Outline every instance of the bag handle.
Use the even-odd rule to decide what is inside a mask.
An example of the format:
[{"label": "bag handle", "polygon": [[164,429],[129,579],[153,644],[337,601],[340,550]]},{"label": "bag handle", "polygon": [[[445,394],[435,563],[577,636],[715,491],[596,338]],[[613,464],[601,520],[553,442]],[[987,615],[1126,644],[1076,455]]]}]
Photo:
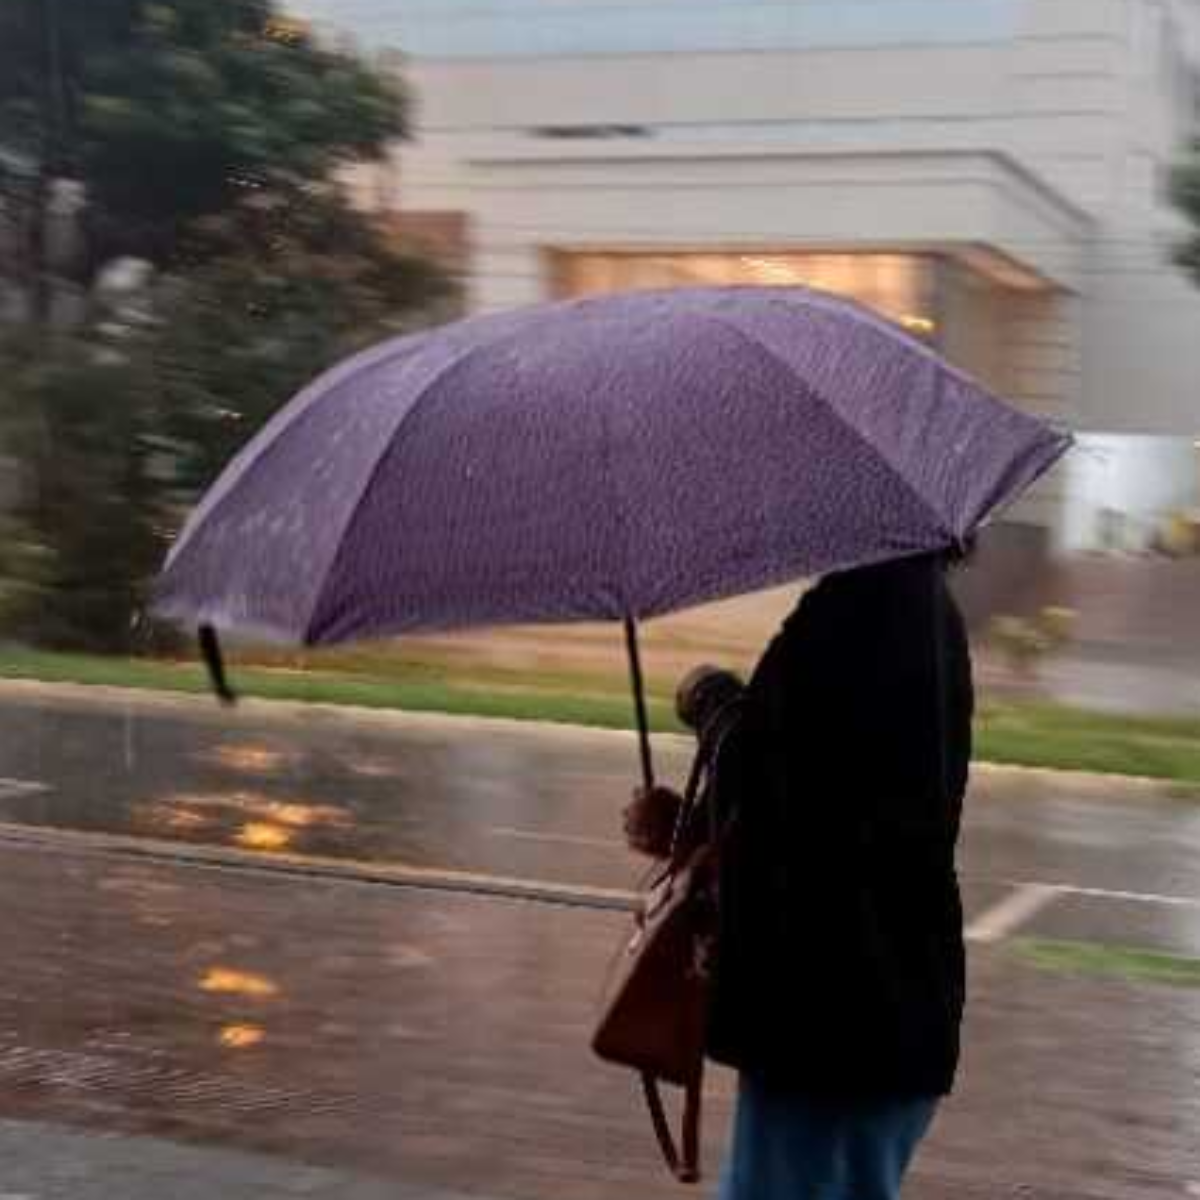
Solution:
[{"label": "bag handle", "polygon": [[696,1076],[684,1089],[684,1110],[682,1118],[680,1142],[677,1144],[669,1124],[659,1084],[654,1076],[644,1073],[641,1077],[646,1100],[660,1149],[669,1169],[679,1182],[687,1184],[698,1182],[701,1177],[699,1165],[700,1128],[703,1070],[702,1065]]}]

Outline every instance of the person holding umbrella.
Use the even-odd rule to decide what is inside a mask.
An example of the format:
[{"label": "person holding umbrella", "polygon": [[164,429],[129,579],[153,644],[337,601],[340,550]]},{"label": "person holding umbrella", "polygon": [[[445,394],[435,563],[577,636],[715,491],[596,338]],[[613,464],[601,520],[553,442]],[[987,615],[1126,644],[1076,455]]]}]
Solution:
[{"label": "person holding umbrella", "polygon": [[[806,594],[764,655],[737,706],[717,764],[719,804],[732,819],[722,851],[720,910],[708,1035],[709,1056],[739,1070],[741,1083],[733,1140],[722,1182],[721,1200],[818,1197],[822,1200],[896,1200],[909,1160],[956,1076],[965,979],[962,916],[954,860],[971,747],[972,679],[964,624],[946,582],[946,556],[926,555],[830,575]],[[632,847],[660,856],[664,788],[657,796],[642,790],[625,816]],[[704,712],[704,694],[730,696],[730,684],[710,668],[691,676],[680,697],[681,716]]]},{"label": "person holding umbrella", "polygon": [[[785,1194],[870,1200],[894,1196],[907,1159],[955,1074],[962,995],[961,926],[953,860],[968,755],[971,685],[964,634],[944,581],[943,559],[1060,461],[1072,436],[1010,406],[887,319],[852,302],[805,288],[683,288],[595,297],[473,318],[385,343],[334,367],[295,396],[233,459],[190,516],[155,584],[154,612],[198,629],[218,694],[233,696],[220,670],[219,633],[311,646],[482,626],[605,620],[625,629],[644,789],[656,793],[638,641],[639,624],[674,611],[804,578],[822,578],[763,657],[720,755],[718,787],[736,806],[722,880],[719,958],[710,1034],[711,1055],[742,1070],[745,1088],[726,1186],[729,1200]],[[679,1178],[697,1178],[686,1152]]]}]

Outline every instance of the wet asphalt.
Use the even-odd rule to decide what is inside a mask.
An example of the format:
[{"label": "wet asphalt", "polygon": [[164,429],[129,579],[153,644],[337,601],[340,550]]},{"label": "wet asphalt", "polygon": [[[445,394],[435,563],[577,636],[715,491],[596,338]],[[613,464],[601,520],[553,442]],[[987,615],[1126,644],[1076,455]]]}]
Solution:
[{"label": "wet asphalt", "polygon": [[[678,1196],[661,1174],[630,1080],[591,1061],[586,1040],[605,970],[628,918],[617,912],[457,891],[371,885],[353,877],[359,863],[603,889],[629,889],[640,872],[617,843],[618,820],[637,760],[621,735],[255,708],[225,712],[191,702],[164,704],[8,687],[0,695],[0,875],[7,918],[0,932],[0,1118],[28,1123],[29,1139],[7,1137],[15,1196],[57,1198],[64,1154],[82,1179],[122,1171],[128,1197],[160,1196],[164,1172],[211,1178],[214,1194],[280,1196],[466,1194],[512,1200]],[[962,863],[973,942],[972,1002],[962,1084],[923,1153],[909,1194],[919,1200],[1005,1196],[1139,1200],[1200,1194],[1200,991],[1122,978],[1097,978],[1039,970],[1018,953],[1024,939],[1055,939],[1200,957],[1200,803],[1139,785],[980,771],[971,794]],[[230,858],[206,865],[165,855],[132,862],[113,848],[129,835],[156,847],[223,848]],[[718,1156],[734,1082],[713,1078],[709,1154]],[[301,878],[272,868],[294,854],[342,864],[347,875]],[[667,778],[683,769],[686,745],[664,745],[659,768]],[[21,832],[38,830],[50,839],[23,843]]]}]

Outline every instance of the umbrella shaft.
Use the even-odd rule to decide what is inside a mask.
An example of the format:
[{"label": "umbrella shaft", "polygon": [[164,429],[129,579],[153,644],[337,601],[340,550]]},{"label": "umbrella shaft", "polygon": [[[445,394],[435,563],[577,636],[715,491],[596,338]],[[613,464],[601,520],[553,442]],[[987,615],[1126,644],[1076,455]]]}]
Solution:
[{"label": "umbrella shaft", "polygon": [[645,689],[640,656],[636,620],[631,616],[625,616],[624,625],[636,716],[643,784],[648,789],[654,786],[654,776]]}]

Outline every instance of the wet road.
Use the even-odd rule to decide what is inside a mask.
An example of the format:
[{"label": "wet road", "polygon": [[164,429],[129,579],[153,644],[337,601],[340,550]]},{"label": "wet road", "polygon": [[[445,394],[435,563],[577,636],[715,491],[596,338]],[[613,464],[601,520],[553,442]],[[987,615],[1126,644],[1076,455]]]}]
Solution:
[{"label": "wet road", "polygon": [[[63,1155],[49,1147],[70,1128],[121,1136],[70,1142],[81,1162],[126,1160],[126,1194],[137,1198],[136,1171],[210,1173],[221,1194],[238,1195],[236,1177],[260,1179],[247,1196],[425,1194],[424,1188],[517,1200],[669,1197],[629,1079],[592,1062],[585,1046],[601,977],[626,918],[618,912],[355,881],[356,860],[622,890],[637,874],[611,837],[633,760],[626,740],[611,735],[479,728],[443,722],[219,712],[189,705],[62,703],[10,688],[0,696],[0,872],[7,920],[0,929],[0,1117],[33,1121],[21,1186],[12,1193],[50,1199]],[[975,785],[963,862],[975,947],[964,1083],[923,1155],[910,1195],[920,1200],[1009,1196],[1104,1200],[1189,1196],[1200,1181],[1200,991],[1115,980],[1082,979],[1035,970],[1014,954],[1013,937],[1053,937],[1200,955],[1200,806],[1122,787],[983,773]],[[226,859],[127,861],[113,837],[133,832],[164,844],[226,846]],[[270,868],[285,852],[342,860],[347,875],[301,879]],[[732,1083],[714,1077],[710,1149],[718,1149]],[[21,844],[23,828],[91,829],[96,837]]]},{"label": "wet road", "polygon": [[[620,810],[633,783],[636,761],[631,737],[615,733],[254,704],[229,712],[194,700],[97,699],[87,689],[46,692],[0,683],[0,822],[141,836],[238,849],[519,876],[600,887],[629,888],[640,873],[619,844]],[[1200,894],[1200,803],[1141,803],[1139,793],[1095,783],[983,770],[975,775],[962,862],[967,880],[985,887],[1029,880],[1092,889],[1189,896]],[[679,779],[686,767],[688,742],[670,737],[659,742],[658,766],[664,779]]]},{"label": "wet road", "polygon": [[[0,821],[142,835],[188,842],[382,862],[544,876],[553,880],[624,886],[637,878],[615,842],[619,809],[631,789],[632,750],[621,735],[518,729],[511,735],[487,736],[471,723],[449,726],[435,719],[390,720],[365,714],[350,718],[330,711],[305,712],[297,718],[275,719],[253,704],[228,715],[205,704],[169,704],[130,707],[75,706],[6,700],[0,690],[0,719],[6,732],[0,757]],[[681,769],[682,752],[664,754],[664,766]]]}]

